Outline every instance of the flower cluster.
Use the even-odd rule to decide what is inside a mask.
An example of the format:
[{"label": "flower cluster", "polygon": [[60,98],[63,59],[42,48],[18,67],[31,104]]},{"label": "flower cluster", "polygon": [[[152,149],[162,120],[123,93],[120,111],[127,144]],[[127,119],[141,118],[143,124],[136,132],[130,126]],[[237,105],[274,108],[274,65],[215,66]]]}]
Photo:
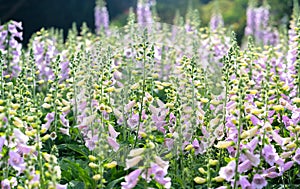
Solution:
[{"label": "flower cluster", "polygon": [[22,38],[21,24],[13,21],[0,26],[0,188],[13,188],[24,189],[47,188],[57,189],[70,188],[220,188],[253,188],[299,186],[300,144],[300,79],[299,68],[300,26],[296,4],[288,32],[281,32],[274,38],[269,36],[274,31],[279,32],[269,22],[270,12],[266,4],[259,7],[252,3],[248,8],[246,34],[249,38],[246,44],[239,47],[234,35],[225,28],[220,12],[215,12],[212,17],[210,26],[200,27],[199,14],[190,7],[184,19],[177,15],[174,21],[176,26],[154,22],[155,1],[138,0],[137,13],[130,12],[127,25],[122,29],[110,28],[108,20],[108,14],[104,1],[98,0],[95,8],[96,34],[91,33],[84,23],[78,32],[75,24],[68,34],[66,41],[63,40],[62,32],[54,29],[43,29],[33,35],[27,48],[22,50],[19,42]]}]

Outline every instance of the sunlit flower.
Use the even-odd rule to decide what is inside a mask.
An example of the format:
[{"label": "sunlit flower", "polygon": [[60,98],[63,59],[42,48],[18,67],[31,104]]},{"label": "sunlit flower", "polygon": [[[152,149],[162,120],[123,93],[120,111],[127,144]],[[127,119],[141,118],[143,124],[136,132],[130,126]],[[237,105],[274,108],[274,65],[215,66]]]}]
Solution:
[{"label": "sunlit flower", "polygon": [[271,166],[273,166],[275,162],[279,159],[279,155],[276,152],[275,148],[271,145],[265,145],[262,151],[263,153],[263,155],[267,163]]},{"label": "sunlit flower", "polygon": [[222,166],[219,172],[219,175],[227,181],[230,181],[233,177],[235,174],[236,161],[234,160],[233,160],[229,162],[227,166],[223,167]]},{"label": "sunlit flower", "polygon": [[252,181],[251,186],[257,189],[261,189],[267,185],[267,180],[266,182],[265,178],[258,174],[255,174]]},{"label": "sunlit flower", "polygon": [[293,160],[300,165],[300,150],[299,147],[296,151],[295,156],[294,154]]},{"label": "sunlit flower", "polygon": [[120,146],[117,142],[116,139],[115,139],[111,137],[107,137],[108,144],[112,147],[115,152],[118,151],[118,150]]},{"label": "sunlit flower", "polygon": [[125,176],[125,182],[123,182],[121,183],[122,187],[122,189],[130,189],[134,188],[137,184],[139,175],[140,175],[142,171],[141,169],[137,169],[137,170],[132,171],[129,175]]},{"label": "sunlit flower", "polygon": [[13,151],[10,151],[9,153],[9,157],[8,162],[14,169],[18,171],[18,175],[22,173],[25,170],[26,166],[26,165],[23,158],[17,153]]},{"label": "sunlit flower", "polygon": [[126,159],[126,166],[125,170],[126,170],[137,165],[143,158],[142,156],[137,156],[131,159]]}]

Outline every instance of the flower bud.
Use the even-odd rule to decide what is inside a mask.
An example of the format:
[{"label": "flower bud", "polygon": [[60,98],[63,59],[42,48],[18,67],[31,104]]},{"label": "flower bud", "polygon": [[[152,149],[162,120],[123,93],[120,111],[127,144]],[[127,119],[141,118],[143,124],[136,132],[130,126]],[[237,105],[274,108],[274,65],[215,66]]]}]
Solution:
[{"label": "flower bud", "polygon": [[104,165],[104,167],[105,167],[110,169],[116,167],[117,166],[117,162],[115,161],[112,162]]},{"label": "flower bud", "polygon": [[92,162],[90,162],[89,165],[89,167],[93,168],[97,168],[98,166],[98,165]]},{"label": "flower bud", "polygon": [[195,182],[198,184],[204,184],[206,181],[207,180],[201,177],[195,177],[194,179],[194,183]]},{"label": "flower bud", "polygon": [[193,150],[193,146],[194,145],[190,144],[186,146],[185,149],[187,151],[191,150],[192,148]]},{"label": "flower bud", "polygon": [[218,160],[214,160],[210,159],[209,162],[210,165],[214,166],[218,164]]},{"label": "flower bud", "polygon": [[88,157],[90,161],[96,161],[97,159],[95,156],[91,155],[88,156]]},{"label": "flower bud", "polygon": [[99,174],[97,174],[92,177],[95,181],[97,181],[101,179],[101,175]]},{"label": "flower bud", "polygon": [[203,174],[207,174],[208,173],[204,170],[205,169],[201,167],[197,169],[199,170],[198,171]]}]

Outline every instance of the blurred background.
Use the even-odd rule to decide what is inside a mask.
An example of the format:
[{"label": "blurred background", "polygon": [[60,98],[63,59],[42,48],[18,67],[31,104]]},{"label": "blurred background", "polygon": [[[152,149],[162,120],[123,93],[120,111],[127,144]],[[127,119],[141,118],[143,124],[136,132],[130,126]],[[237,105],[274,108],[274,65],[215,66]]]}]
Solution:
[{"label": "blurred background", "polygon": [[[72,27],[72,23],[75,22],[79,28],[85,21],[91,30],[94,30],[94,14],[95,0],[0,0],[0,24],[12,19],[23,22],[24,34],[24,43],[27,43],[31,35],[42,28],[50,28],[52,27],[64,29],[64,33],[66,34],[68,29]],[[199,10],[202,25],[207,25],[210,19],[214,5],[214,0],[156,0],[157,4],[156,8],[159,16],[162,19],[159,21],[172,24],[175,13],[179,11],[182,16],[185,16],[188,6],[189,5],[194,8]],[[246,22],[246,9],[248,4],[248,0],[219,0],[219,8],[225,21],[225,26],[230,27],[236,31],[238,38],[242,38]],[[136,8],[137,0],[106,0],[110,18],[111,25],[121,26],[125,24],[130,7]],[[268,0],[268,4],[271,6],[272,22],[275,25],[287,25],[292,12],[292,6],[293,0]]]}]

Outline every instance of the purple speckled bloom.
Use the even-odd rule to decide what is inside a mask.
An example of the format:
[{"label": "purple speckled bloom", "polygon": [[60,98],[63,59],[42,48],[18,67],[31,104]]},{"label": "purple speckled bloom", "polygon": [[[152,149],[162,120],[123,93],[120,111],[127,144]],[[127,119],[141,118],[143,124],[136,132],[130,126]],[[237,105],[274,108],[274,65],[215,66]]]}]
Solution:
[{"label": "purple speckled bloom", "polygon": [[63,126],[68,127],[69,127],[69,120],[64,117],[67,115],[63,114],[61,115],[60,116],[60,120]]},{"label": "purple speckled bloom", "polygon": [[113,149],[115,152],[118,151],[118,150],[120,146],[117,142],[115,138],[109,137],[107,139],[108,143]]},{"label": "purple speckled bloom", "polygon": [[139,122],[139,115],[137,114],[133,114],[127,121],[128,126],[131,128],[133,128],[137,126]]},{"label": "purple speckled bloom", "polygon": [[132,171],[129,175],[125,176],[125,181],[127,182],[122,182],[121,185],[122,185],[122,189],[130,189],[134,188],[137,184],[139,175],[140,175],[142,171],[141,169],[137,169],[137,170]]},{"label": "purple speckled bloom", "polygon": [[10,182],[8,179],[5,179],[1,181],[1,189],[11,189]]},{"label": "purple speckled bloom", "polygon": [[243,189],[249,189],[249,188],[251,185],[246,176],[241,176],[239,182],[239,183],[242,188]]},{"label": "purple speckled bloom", "polygon": [[44,124],[42,124],[42,129],[46,129],[46,132],[48,130],[51,124],[54,120],[55,116],[55,112],[51,112],[53,113],[47,113],[46,118],[45,116],[45,120],[48,121]]},{"label": "purple speckled bloom", "polygon": [[294,154],[293,160],[300,165],[300,150],[299,147],[296,151],[295,156]]},{"label": "purple speckled bloom", "polygon": [[195,140],[192,142],[193,147],[195,150],[195,155],[196,155],[200,154],[198,153],[203,154],[204,150],[204,148],[203,144],[200,145],[198,140],[197,139],[193,139]]},{"label": "purple speckled bloom", "polygon": [[90,139],[85,140],[85,146],[88,147],[89,150],[93,150],[96,146],[96,142],[98,141],[98,136],[94,136]]},{"label": "purple speckled bloom", "polygon": [[4,145],[5,139],[5,137],[1,136],[0,139],[0,152],[1,152]]},{"label": "purple speckled bloom", "polygon": [[271,166],[273,166],[275,162],[279,159],[279,155],[276,152],[275,148],[271,145],[265,145],[262,151],[263,153],[263,155],[267,163]]},{"label": "purple speckled bloom", "polygon": [[16,143],[22,143],[24,144],[28,142],[29,139],[30,138],[18,129],[16,128],[13,129],[14,136],[16,140]]},{"label": "purple speckled bloom", "polygon": [[[167,174],[167,169],[164,169],[157,165],[158,164],[152,163],[151,162],[151,166],[148,170],[148,174],[146,175],[150,176],[153,175],[155,180],[159,183],[163,185],[166,188],[170,188],[171,186],[171,178],[169,177],[165,177]],[[149,179],[147,178],[146,178],[147,180]]]},{"label": "purple speckled bloom", "polygon": [[235,170],[236,164],[235,160],[233,160],[229,162],[227,166],[221,168],[219,172],[219,175],[227,181],[230,181],[233,177],[235,174]]},{"label": "purple speckled bloom", "polygon": [[17,175],[21,174],[25,169],[26,167],[23,157],[19,156],[21,155],[16,152],[12,151],[9,152],[9,157],[8,161],[9,165],[13,167],[14,169],[18,171],[18,174]]},{"label": "purple speckled bloom", "polygon": [[281,175],[285,172],[292,168],[293,164],[294,166],[294,161],[289,161],[285,163],[282,161],[281,163],[277,163],[280,165],[279,170]]},{"label": "purple speckled bloom", "polygon": [[256,189],[261,189],[267,185],[267,182],[264,177],[263,177],[259,174],[255,174],[252,181],[251,186]]},{"label": "purple speckled bloom", "polygon": [[246,159],[245,161],[238,165],[238,171],[241,173],[245,172],[251,169],[252,168],[252,164],[250,160]]}]

